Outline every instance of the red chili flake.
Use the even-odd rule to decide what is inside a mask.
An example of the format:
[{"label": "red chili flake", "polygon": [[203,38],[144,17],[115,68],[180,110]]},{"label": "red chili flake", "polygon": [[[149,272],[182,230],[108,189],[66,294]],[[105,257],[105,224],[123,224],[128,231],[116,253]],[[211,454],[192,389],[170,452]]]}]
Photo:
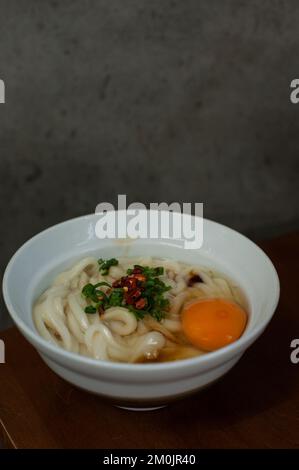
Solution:
[{"label": "red chili flake", "polygon": [[142,274],[135,274],[134,276],[137,280],[141,282],[145,282],[146,281],[146,277]]},{"label": "red chili flake", "polygon": [[122,287],[121,282],[121,280],[117,280],[112,283],[112,287],[117,288],[118,288]]},{"label": "red chili flake", "polygon": [[[133,273],[129,275],[121,277],[119,280],[114,281],[112,286],[117,288],[121,287],[124,291],[124,296],[125,302],[129,305],[134,305],[136,308],[141,309],[147,304],[147,299],[140,299],[141,296],[144,289],[143,283],[146,281],[146,276],[142,274],[142,268],[134,268]],[[138,307],[135,306],[138,305]]]},{"label": "red chili flake", "polygon": [[131,297],[135,300],[139,299],[139,298],[141,295],[141,290],[139,289],[135,289],[131,294],[130,292]]},{"label": "red chili flake", "polygon": [[100,305],[98,308],[98,312],[100,316],[104,314],[105,312],[104,308]]},{"label": "red chili flake", "polygon": [[141,274],[143,271],[143,269],[139,267],[135,267],[132,272],[132,274]]},{"label": "red chili flake", "polygon": [[122,284],[123,286],[127,286],[130,289],[135,289],[137,284],[137,279],[136,279],[133,277],[129,276],[125,278],[122,278]]},{"label": "red chili flake", "polygon": [[147,299],[143,298],[140,298],[135,304],[135,308],[138,309],[143,309],[147,304]]},{"label": "red chili flake", "polygon": [[188,281],[187,285],[190,287],[191,287],[196,283],[202,283],[203,281],[199,275],[197,274],[195,274],[191,276]]},{"label": "red chili flake", "polygon": [[125,293],[125,300],[128,305],[133,305],[135,303],[135,299],[132,298],[130,294],[131,293],[126,292],[128,293]]}]

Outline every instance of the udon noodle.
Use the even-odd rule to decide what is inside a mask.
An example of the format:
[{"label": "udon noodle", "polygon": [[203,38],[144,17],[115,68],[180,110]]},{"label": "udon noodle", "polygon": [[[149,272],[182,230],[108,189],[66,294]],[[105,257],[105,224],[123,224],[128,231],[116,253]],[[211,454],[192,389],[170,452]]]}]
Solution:
[{"label": "udon noodle", "polygon": [[[51,343],[72,352],[101,360],[128,362],[142,362],[165,361],[189,358],[206,353],[189,341],[182,328],[182,309],[189,303],[203,299],[227,299],[245,309],[244,297],[240,289],[230,280],[209,269],[189,265],[168,259],[146,258],[119,258],[117,263],[109,267],[106,273],[100,270],[98,261],[94,258],[88,257],[78,262],[70,269],[58,275],[51,286],[38,299],[33,308],[33,316],[36,327],[41,336]],[[100,299],[106,299],[113,286],[119,286],[119,280],[126,279],[128,269],[135,265],[153,268],[162,267],[159,279],[167,288],[163,295],[165,310],[161,319],[146,313],[141,317],[136,316],[126,304],[118,305],[111,305],[107,308],[89,307],[97,312],[85,313],[90,302],[82,293],[84,286],[102,283],[97,292],[101,291]],[[123,290],[127,294],[126,287],[117,287],[116,292]]]}]

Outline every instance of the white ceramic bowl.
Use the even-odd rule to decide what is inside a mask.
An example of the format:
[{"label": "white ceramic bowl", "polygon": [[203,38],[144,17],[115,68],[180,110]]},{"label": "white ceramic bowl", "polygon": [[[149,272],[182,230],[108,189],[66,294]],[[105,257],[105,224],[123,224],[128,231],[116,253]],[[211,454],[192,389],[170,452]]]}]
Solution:
[{"label": "white ceramic bowl", "polygon": [[[274,313],[279,297],[279,280],[274,267],[265,253],[246,237],[229,228],[209,220],[204,219],[204,239],[202,248],[198,250],[185,250],[181,240],[150,240],[138,239],[133,241],[101,240],[96,237],[94,228],[99,216],[93,214],[70,220],[47,229],[26,242],[14,255],[7,266],[3,281],[3,291],[6,304],[12,318],[21,332],[36,349],[48,366],[64,379],[85,390],[111,399],[115,404],[142,409],[159,406],[209,385],[231,369],[250,345],[260,336]],[[99,361],[71,353],[47,343],[36,331],[32,318],[32,304],[44,289],[48,287],[57,274],[87,254],[99,257],[138,256],[148,255],[173,258],[177,260],[212,267],[236,280],[245,293],[249,303],[249,320],[246,330],[240,339],[224,348],[195,358],[165,363],[137,364],[128,364]]]}]

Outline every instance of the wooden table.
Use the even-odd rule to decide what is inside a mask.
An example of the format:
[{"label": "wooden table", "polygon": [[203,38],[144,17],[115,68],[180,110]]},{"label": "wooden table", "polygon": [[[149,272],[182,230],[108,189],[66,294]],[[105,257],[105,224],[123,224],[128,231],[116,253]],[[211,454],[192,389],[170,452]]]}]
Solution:
[{"label": "wooden table", "polygon": [[0,415],[3,438],[7,446],[18,448],[141,448],[199,448],[286,448],[299,447],[299,366],[290,362],[290,341],[299,336],[298,282],[299,242],[299,233],[260,243],[272,259],[279,273],[282,288],[280,304],[274,318],[263,335],[250,349],[236,366],[220,381],[204,391],[161,410],[150,412],[131,412],[118,409],[98,398],[78,390],[61,379],[48,369],[35,351],[13,327],[0,334],[6,345],[6,365],[0,365]]}]

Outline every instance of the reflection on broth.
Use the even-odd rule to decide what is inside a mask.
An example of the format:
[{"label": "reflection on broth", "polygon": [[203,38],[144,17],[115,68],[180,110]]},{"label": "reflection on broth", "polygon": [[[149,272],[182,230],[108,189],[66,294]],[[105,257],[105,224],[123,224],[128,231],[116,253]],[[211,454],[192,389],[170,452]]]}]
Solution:
[{"label": "reflection on broth", "polygon": [[83,259],[68,270],[58,275],[53,284],[39,298],[33,307],[33,316],[37,330],[46,340],[67,350],[100,360],[135,363],[166,362],[194,357],[230,344],[241,336],[246,326],[247,318],[245,297],[238,286],[226,277],[209,269],[178,262],[170,259],[144,258],[122,258],[105,260],[88,257]]}]

